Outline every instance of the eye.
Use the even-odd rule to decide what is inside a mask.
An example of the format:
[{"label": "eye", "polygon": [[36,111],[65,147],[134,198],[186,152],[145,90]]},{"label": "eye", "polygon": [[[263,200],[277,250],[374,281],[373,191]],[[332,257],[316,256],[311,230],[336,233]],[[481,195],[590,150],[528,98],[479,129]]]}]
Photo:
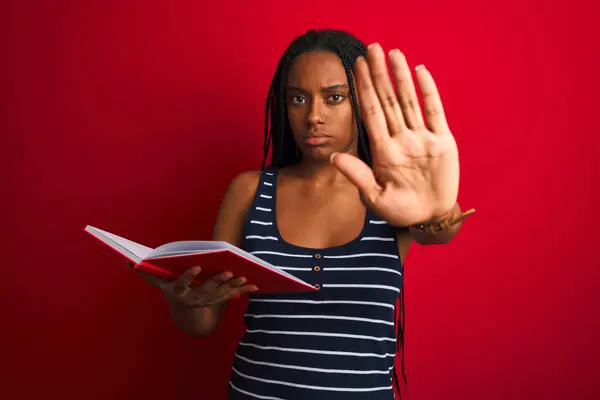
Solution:
[{"label": "eye", "polygon": [[304,102],[305,100],[302,96],[296,95],[294,96],[292,96],[291,99],[292,104],[297,105],[302,104],[303,100]]},{"label": "eye", "polygon": [[344,100],[346,98],[342,95],[336,94],[329,96],[329,100],[333,102],[334,103],[338,103]]}]

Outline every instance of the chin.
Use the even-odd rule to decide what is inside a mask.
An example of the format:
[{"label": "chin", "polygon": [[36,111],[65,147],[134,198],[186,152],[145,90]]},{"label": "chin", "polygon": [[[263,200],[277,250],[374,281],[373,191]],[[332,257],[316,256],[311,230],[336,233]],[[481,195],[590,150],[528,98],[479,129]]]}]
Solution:
[{"label": "chin", "polygon": [[329,162],[330,156],[335,150],[328,146],[316,146],[308,147],[304,146],[301,150],[303,157],[309,160],[316,162]]}]

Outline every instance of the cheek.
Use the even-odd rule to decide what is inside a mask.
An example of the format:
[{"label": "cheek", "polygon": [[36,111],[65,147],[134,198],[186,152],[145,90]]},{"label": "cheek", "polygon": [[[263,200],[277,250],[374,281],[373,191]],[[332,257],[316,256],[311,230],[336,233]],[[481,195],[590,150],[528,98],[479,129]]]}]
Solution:
[{"label": "cheek", "polygon": [[344,129],[352,128],[353,130],[356,125],[355,122],[354,113],[351,105],[344,105],[343,107],[339,107],[336,113],[336,118]]},{"label": "cheek", "polygon": [[297,127],[304,125],[307,117],[306,113],[302,107],[287,107],[287,115],[289,123],[292,128]]}]

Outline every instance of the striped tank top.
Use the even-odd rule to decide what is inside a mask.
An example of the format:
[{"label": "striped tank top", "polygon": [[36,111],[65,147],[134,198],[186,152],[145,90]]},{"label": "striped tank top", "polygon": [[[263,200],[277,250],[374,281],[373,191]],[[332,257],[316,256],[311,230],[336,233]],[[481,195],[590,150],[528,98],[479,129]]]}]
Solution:
[{"label": "striped tank top", "polygon": [[359,237],[344,245],[323,249],[314,249],[296,246],[282,239],[276,221],[277,170],[268,168],[262,171],[259,184],[245,225],[243,249],[315,286],[318,290],[310,293],[264,294],[250,294],[248,306],[244,316],[246,331],[237,347],[228,390],[228,400],[245,399],[327,400],[344,399],[394,400],[392,379],[396,349],[397,331],[395,325],[396,305],[403,283],[402,267],[397,244],[395,229],[367,210],[364,225]]}]

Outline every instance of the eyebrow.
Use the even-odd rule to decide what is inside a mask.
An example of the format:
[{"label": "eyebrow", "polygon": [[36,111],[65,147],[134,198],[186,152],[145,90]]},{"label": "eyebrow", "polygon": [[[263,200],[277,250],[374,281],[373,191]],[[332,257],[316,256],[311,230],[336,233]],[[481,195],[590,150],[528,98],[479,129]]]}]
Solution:
[{"label": "eyebrow", "polygon": [[[320,88],[322,92],[328,92],[343,89],[348,89],[349,86],[346,84],[338,84],[330,86]],[[288,86],[288,90],[292,91],[307,92],[304,89],[292,86],[290,86],[289,88]]]}]

